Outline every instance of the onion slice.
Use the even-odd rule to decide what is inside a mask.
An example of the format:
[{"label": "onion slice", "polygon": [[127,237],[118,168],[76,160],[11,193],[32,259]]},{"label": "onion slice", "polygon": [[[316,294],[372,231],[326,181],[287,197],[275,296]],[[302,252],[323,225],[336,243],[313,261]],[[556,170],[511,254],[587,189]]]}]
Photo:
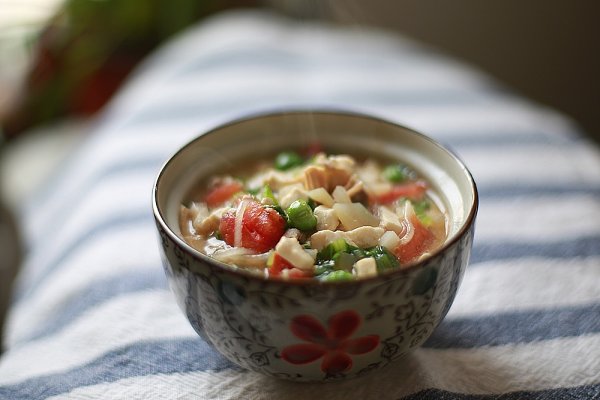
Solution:
[{"label": "onion slice", "polygon": [[213,253],[212,257],[221,262],[228,264],[233,264],[239,267],[246,268],[265,268],[269,257],[269,252],[257,254],[252,249],[240,248],[235,247],[226,249],[219,250]]},{"label": "onion slice", "polygon": [[243,216],[248,205],[249,201],[243,198],[238,205],[236,211],[236,215],[234,229],[234,247],[241,247],[242,241]]},{"label": "onion slice", "polygon": [[414,211],[410,202],[406,200],[404,207],[403,213],[403,217],[400,223],[402,226],[402,231],[398,235],[400,239],[399,246],[404,245],[411,241],[414,235],[415,230],[413,225],[410,220],[413,215],[414,215]]}]

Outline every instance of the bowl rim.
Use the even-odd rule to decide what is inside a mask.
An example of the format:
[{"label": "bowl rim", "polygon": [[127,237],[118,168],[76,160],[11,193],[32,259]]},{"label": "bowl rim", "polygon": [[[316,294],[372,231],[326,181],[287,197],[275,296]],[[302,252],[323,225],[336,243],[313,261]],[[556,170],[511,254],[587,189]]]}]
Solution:
[{"label": "bowl rim", "polygon": [[[350,286],[383,279],[390,279],[396,275],[405,275],[425,267],[429,262],[460,241],[473,225],[479,208],[479,198],[477,186],[471,173],[464,163],[454,152],[427,135],[401,124],[382,117],[352,110],[329,108],[295,108],[278,108],[265,111],[253,112],[216,125],[197,135],[182,145],[173,153],[169,156],[160,168],[152,187],[152,209],[154,218],[165,233],[179,248],[193,258],[217,268],[224,273],[265,283],[305,286]],[[458,165],[468,179],[472,193],[473,201],[468,214],[460,228],[450,239],[424,259],[412,262],[398,269],[383,272],[374,276],[344,281],[322,281],[313,278],[291,279],[285,279],[275,276],[266,276],[224,263],[202,253],[194,248],[172,230],[166,222],[160,210],[158,203],[158,195],[160,182],[165,172],[178,156],[195,143],[209,135],[215,135],[221,130],[231,126],[258,119],[286,115],[303,115],[313,114],[363,118],[390,125],[397,128],[403,129],[429,142],[443,151]],[[190,268],[183,267],[194,273]]]}]

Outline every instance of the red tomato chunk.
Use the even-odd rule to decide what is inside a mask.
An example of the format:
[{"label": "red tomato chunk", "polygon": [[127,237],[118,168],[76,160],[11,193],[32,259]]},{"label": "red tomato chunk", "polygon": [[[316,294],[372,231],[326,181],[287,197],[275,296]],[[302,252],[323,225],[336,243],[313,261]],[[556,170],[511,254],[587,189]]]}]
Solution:
[{"label": "red tomato chunk", "polygon": [[413,200],[419,200],[423,198],[427,189],[427,183],[423,181],[418,181],[402,184],[394,185],[390,191],[374,198],[370,201],[378,204],[388,204],[400,198],[407,198]]},{"label": "red tomato chunk", "polygon": [[[246,208],[242,219],[241,240],[241,246],[262,253],[272,249],[283,235],[286,227],[286,221],[278,212],[271,208],[266,207],[255,201],[250,201]],[[224,241],[231,246],[235,246],[235,232],[236,210],[233,209],[224,213],[220,222],[220,231]]]},{"label": "red tomato chunk", "polygon": [[405,244],[397,247],[394,252],[402,264],[408,263],[416,259],[429,248],[435,237],[430,230],[426,227],[416,218],[412,218],[411,222],[414,228],[414,234],[412,240]]},{"label": "red tomato chunk", "polygon": [[230,199],[233,195],[243,190],[243,186],[240,182],[236,181],[230,181],[217,186],[207,193],[204,199],[208,207],[213,207],[218,206],[222,204],[226,201]]}]

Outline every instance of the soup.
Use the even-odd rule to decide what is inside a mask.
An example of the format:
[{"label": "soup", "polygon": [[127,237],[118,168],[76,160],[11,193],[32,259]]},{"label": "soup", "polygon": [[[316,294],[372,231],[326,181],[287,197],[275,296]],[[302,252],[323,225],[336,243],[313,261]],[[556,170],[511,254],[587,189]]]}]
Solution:
[{"label": "soup", "polygon": [[194,189],[180,209],[179,222],[182,237],[193,248],[219,261],[272,277],[287,279],[317,279],[323,281],[342,281],[374,276],[385,271],[404,268],[420,260],[441,246],[447,235],[445,211],[428,182],[418,175],[415,169],[406,165],[369,158],[362,159],[310,149],[302,154],[292,151],[281,152],[271,159],[244,164],[244,168],[213,176]]}]

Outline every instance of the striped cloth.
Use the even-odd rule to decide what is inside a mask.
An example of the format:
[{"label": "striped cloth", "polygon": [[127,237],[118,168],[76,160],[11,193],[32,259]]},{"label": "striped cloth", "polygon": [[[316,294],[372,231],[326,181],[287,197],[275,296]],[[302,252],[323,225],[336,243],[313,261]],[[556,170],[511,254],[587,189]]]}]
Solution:
[{"label": "striped cloth", "polygon": [[[388,33],[355,30],[319,24],[295,24],[270,14],[247,11],[220,15],[187,32],[150,57],[98,121],[89,136],[60,172],[23,210],[22,220],[29,248],[9,318],[5,353],[0,360],[0,399],[168,399],[305,399],[309,398],[406,399],[600,399],[600,151],[580,135],[565,117],[508,92],[484,75],[420,45]],[[238,369],[200,340],[177,307],[162,271],[150,208],[151,186],[161,164],[182,144],[214,125],[250,113],[288,107],[339,108],[373,114],[425,132],[456,151],[472,171],[480,189],[481,201],[472,260],[451,311],[430,340],[420,349],[394,365],[368,377],[332,384],[297,384]]]}]

